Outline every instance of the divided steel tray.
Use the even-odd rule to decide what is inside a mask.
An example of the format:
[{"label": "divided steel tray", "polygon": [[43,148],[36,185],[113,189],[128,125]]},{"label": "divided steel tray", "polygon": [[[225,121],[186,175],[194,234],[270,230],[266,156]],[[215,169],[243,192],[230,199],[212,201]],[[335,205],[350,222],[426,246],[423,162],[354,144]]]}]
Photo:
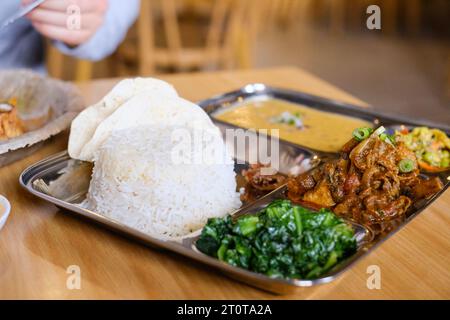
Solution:
[{"label": "divided steel tray", "polygon": [[[294,291],[299,287],[311,286],[331,281],[347,269],[356,261],[399,230],[440,196],[450,186],[450,171],[431,174],[439,177],[444,185],[444,189],[428,199],[416,202],[403,222],[388,233],[375,236],[372,231],[361,225],[351,222],[356,234],[358,249],[354,255],[339,263],[326,274],[314,280],[290,279],[277,279],[232,266],[204,254],[195,248],[195,242],[199,236],[199,231],[179,241],[161,241],[118,222],[86,209],[79,205],[84,199],[88,188],[92,165],[81,161],[71,159],[65,151],[38,162],[26,169],[20,176],[20,183],[28,191],[36,196],[52,203],[70,213],[81,216],[149,246],[169,250],[191,258],[217,269],[238,280],[265,290],[277,293],[286,293]],[[250,84],[239,90],[205,100],[198,104],[210,115],[222,109],[250,98],[277,98],[300,104],[316,109],[359,118],[372,122],[374,126],[384,125],[389,131],[404,125],[408,127],[427,126],[438,128],[449,134],[450,128],[441,126],[428,122],[418,122],[401,117],[394,117],[343,103],[295,91],[273,88],[260,84]],[[327,158],[336,156],[335,154],[317,151],[285,141],[280,140],[280,171],[287,174],[293,166],[302,165],[304,170]],[[233,215],[251,214],[267,206],[271,201],[285,197],[285,185],[236,211]],[[239,173],[246,167],[246,159],[237,156],[235,168],[237,175],[238,186],[242,178]],[[216,120],[212,117],[215,123],[223,131],[228,128],[236,128],[235,126]],[[258,139],[267,139],[266,136],[254,133]]]}]

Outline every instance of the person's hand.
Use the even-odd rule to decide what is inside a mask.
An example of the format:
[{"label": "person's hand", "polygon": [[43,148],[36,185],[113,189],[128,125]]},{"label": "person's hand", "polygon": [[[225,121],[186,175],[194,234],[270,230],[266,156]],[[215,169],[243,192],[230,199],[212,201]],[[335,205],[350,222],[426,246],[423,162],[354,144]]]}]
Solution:
[{"label": "person's hand", "polygon": [[[108,0],[47,0],[27,15],[35,29],[44,36],[54,40],[58,40],[63,42],[70,46],[77,46],[84,43],[91,38],[102,24],[108,4]],[[73,14],[77,14],[77,11],[80,15],[79,24],[73,24],[70,19]],[[31,2],[31,0],[22,0],[22,4],[25,5]]]}]

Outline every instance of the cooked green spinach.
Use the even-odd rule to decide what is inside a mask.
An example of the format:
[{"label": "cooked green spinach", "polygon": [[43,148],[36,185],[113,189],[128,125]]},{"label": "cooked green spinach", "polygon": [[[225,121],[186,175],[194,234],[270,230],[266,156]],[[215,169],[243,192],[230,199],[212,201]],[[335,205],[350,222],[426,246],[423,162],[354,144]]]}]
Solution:
[{"label": "cooked green spinach", "polygon": [[196,243],[197,248],[202,252],[234,266],[240,267],[276,278],[312,279],[319,277],[343,259],[356,251],[357,246],[353,228],[329,210],[323,209],[317,212],[293,204],[288,200],[276,200],[264,209],[253,215],[241,216],[234,221],[231,216],[209,219]]}]

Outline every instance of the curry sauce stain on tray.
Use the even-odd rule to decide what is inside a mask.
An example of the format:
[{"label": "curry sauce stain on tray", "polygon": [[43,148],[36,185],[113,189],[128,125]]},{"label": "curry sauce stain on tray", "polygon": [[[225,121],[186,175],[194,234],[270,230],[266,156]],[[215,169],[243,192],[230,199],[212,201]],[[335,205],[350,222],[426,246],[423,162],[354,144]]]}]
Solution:
[{"label": "curry sauce stain on tray", "polygon": [[241,127],[248,129],[279,129],[281,139],[297,144],[314,149],[327,152],[336,152],[348,139],[354,128],[361,127],[370,127],[371,123],[360,119],[317,110],[303,105],[293,103],[279,99],[265,98],[259,99],[249,99],[242,103],[227,109],[222,112],[215,114],[213,118]]}]

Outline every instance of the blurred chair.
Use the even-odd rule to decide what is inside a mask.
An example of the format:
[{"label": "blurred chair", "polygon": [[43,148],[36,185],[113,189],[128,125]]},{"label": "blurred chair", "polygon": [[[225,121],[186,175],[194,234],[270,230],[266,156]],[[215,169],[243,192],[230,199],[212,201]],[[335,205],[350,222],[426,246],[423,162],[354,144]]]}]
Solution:
[{"label": "blurred chair", "polygon": [[[397,33],[400,27],[404,27],[406,32],[412,35],[417,34],[420,30],[422,20],[423,0],[382,0],[384,1],[379,1],[382,12],[382,30],[388,34],[393,34]],[[400,19],[400,11],[404,12],[404,20]]]},{"label": "blurred chair", "polygon": [[447,70],[446,89],[445,87],[447,99],[450,99],[450,53],[448,54],[447,63]]},{"label": "blurred chair", "polygon": [[52,46],[50,41],[47,41],[46,48],[46,64],[49,75],[59,79],[63,79],[72,78],[67,76],[67,65],[73,65],[73,80],[77,82],[87,81],[91,79],[93,75],[93,63],[89,61],[83,60],[79,60],[68,57],[59,52],[54,46]]},{"label": "blurred chair", "polygon": [[[144,75],[152,74],[159,70],[181,71],[202,70],[210,68],[221,69],[229,69],[234,67],[247,68],[252,66],[251,50],[258,27],[259,19],[258,0],[196,0],[142,0],[140,16],[137,23],[136,34],[128,39],[119,49],[115,56],[118,73],[123,76],[134,72],[127,67],[137,61],[139,74]],[[179,17],[184,10],[201,16],[194,21],[200,25],[202,20],[205,16],[208,21],[203,43],[198,46],[189,46],[184,44],[182,30]],[[200,33],[196,33],[190,30],[190,37],[201,37]],[[163,45],[156,42],[162,34]]]},{"label": "blurred chair", "polygon": [[287,29],[293,25],[296,21],[303,20],[309,21],[314,19],[315,10],[316,4],[320,5],[321,0],[260,0],[258,3],[260,10],[264,12],[262,15],[264,23],[264,29],[266,30],[276,26]]},{"label": "blurred chair", "polygon": [[[352,28],[364,26],[367,17],[366,8],[370,5],[374,4],[381,7],[382,33],[390,35],[397,33],[398,29],[404,26],[407,32],[411,34],[415,34],[420,30],[422,13],[423,0],[261,0],[266,3],[267,12],[266,17],[267,26],[277,25],[286,28],[290,27],[296,20],[301,19],[305,20],[326,22],[329,26],[330,32],[337,34],[342,34],[348,27]],[[400,19],[400,10],[404,15],[404,19]]]},{"label": "blurred chair", "polygon": [[[410,34],[415,34],[420,30],[422,11],[422,0],[327,0],[329,8],[330,27],[332,32],[337,33],[342,33],[347,25],[350,27],[360,26],[364,26],[367,17],[366,10],[368,6],[373,4],[379,6],[381,10],[381,17],[382,33],[389,35],[396,34],[400,28],[404,26],[406,31]],[[404,19],[400,19],[400,10],[404,15]]]},{"label": "blurred chair", "polygon": [[413,34],[417,34],[420,30],[422,22],[423,8],[423,2],[420,0],[411,0],[407,2],[407,8],[405,13],[406,15],[406,23],[407,31]]}]

